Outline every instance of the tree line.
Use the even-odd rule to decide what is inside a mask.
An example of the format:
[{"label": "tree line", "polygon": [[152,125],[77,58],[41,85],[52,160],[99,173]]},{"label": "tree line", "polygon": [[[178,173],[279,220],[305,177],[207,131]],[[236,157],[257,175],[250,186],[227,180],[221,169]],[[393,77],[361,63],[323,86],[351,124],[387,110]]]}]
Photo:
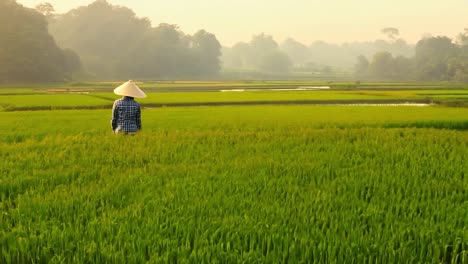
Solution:
[{"label": "tree line", "polygon": [[89,5],[76,8],[62,15],[58,15],[50,18],[50,31],[60,46],[69,48],[77,52],[80,56],[84,66],[89,73],[99,78],[154,78],[211,77],[216,76],[220,70],[221,45],[214,35],[202,29],[192,35],[188,35],[179,30],[176,25],[162,24],[152,28],[150,19],[144,18],[138,18],[131,9],[124,7],[111,5],[105,0],[98,0]]},{"label": "tree line", "polygon": [[395,28],[383,28],[382,33],[386,35],[387,39],[382,39],[371,42],[360,42],[339,44],[331,44],[321,41],[317,41],[307,46],[291,38],[287,39],[279,45],[270,35],[261,34],[254,36],[249,43],[239,42],[231,48],[224,48],[223,53],[224,66],[237,69],[248,69],[263,72],[283,73],[292,72],[306,72],[320,74],[331,74],[339,72],[351,72],[355,78],[363,80],[382,81],[447,81],[468,83],[468,29],[461,33],[453,40],[444,36],[428,36],[423,38],[414,45],[409,44],[399,36],[399,30]]},{"label": "tree line", "polygon": [[52,5],[48,3],[39,4],[35,9],[25,8],[14,0],[0,0],[0,77],[0,82],[59,81],[77,79],[151,79],[216,78],[223,68],[244,69],[273,74],[288,74],[292,72],[304,72],[332,74],[336,72],[352,72],[358,80],[403,80],[468,82],[468,28],[454,40],[447,37],[425,37],[414,46],[399,38],[399,29],[391,28],[381,29],[388,39],[369,42],[346,43],[340,45],[317,41],[307,46],[291,38],[279,44],[269,35],[263,33],[253,36],[250,42],[240,42],[230,47],[222,47],[214,34],[201,30],[192,35],[180,31],[176,25],[163,23],[154,27],[148,18],[140,18],[129,8],[112,5],[105,0],[98,0],[86,6],[82,6],[63,14],[56,14]]},{"label": "tree line", "polygon": [[[315,41],[308,46],[292,38],[287,39],[281,43],[276,42],[271,36],[262,33],[253,37],[249,43],[241,42],[237,43],[230,48],[225,47],[223,50],[223,55],[222,59],[226,68],[243,69],[249,69],[262,71],[266,70],[287,71],[300,71],[329,73],[333,71],[349,71],[356,62],[356,57],[361,54],[368,57],[381,50],[389,51],[394,54],[405,56],[412,56],[414,52],[414,46],[406,43],[404,40],[400,39],[394,41],[386,40],[377,40],[373,42],[358,42],[341,44],[333,44],[322,41]],[[282,62],[282,65],[268,65],[268,61]],[[277,60],[270,59],[276,56]]]},{"label": "tree line", "polygon": [[391,52],[385,51],[376,52],[369,61],[365,56],[361,55],[357,58],[357,62],[355,66],[355,74],[357,78],[374,80],[431,81],[447,81],[468,83],[468,28],[464,32],[459,34],[455,41],[445,36],[430,37],[426,37],[420,40],[416,45],[414,51],[414,56],[410,57],[398,56],[394,56]]},{"label": "tree line", "polygon": [[221,45],[214,35],[204,30],[200,30],[192,35],[185,34],[174,25],[164,23],[153,28],[148,18],[140,18],[129,8],[112,5],[105,0],[98,0],[86,6],[82,6],[63,14],[55,14],[53,6],[45,2],[32,9],[23,7],[14,0],[0,0],[0,35],[5,37],[0,38],[0,82],[59,81],[84,78],[107,79],[120,79],[135,78],[142,79],[211,78],[219,74],[221,67]]}]

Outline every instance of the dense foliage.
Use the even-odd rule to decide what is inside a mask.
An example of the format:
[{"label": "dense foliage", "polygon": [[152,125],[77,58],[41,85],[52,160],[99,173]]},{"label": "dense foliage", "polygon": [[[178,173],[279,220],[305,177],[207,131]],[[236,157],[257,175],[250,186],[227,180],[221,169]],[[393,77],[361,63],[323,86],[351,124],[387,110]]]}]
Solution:
[{"label": "dense foliage", "polygon": [[51,20],[50,31],[60,45],[74,50],[80,55],[84,65],[89,73],[99,78],[149,78],[212,77],[218,75],[220,68],[220,63],[219,59],[221,46],[215,36],[208,32],[201,30],[192,35],[187,35],[177,29],[177,25],[163,24],[153,27],[147,18],[138,18],[130,8],[112,5],[104,0],[98,0],[88,5],[74,9],[65,14],[57,15]]},{"label": "dense foliage", "polygon": [[[255,35],[249,43],[240,42],[231,47],[224,47],[221,51],[221,46],[215,35],[204,30],[188,35],[178,29],[177,25],[164,23],[154,26],[148,18],[139,18],[130,8],[112,5],[105,0],[98,0],[88,5],[79,7],[64,14],[56,14],[52,5],[48,3],[41,3],[33,10],[17,4],[15,0],[0,0],[0,82],[60,81],[70,79],[196,79],[219,77],[222,61],[226,78],[254,79],[287,77],[291,78],[318,77],[322,80],[341,80],[353,78],[357,80],[400,81],[444,81],[468,83],[468,29],[453,40],[445,36],[423,38],[415,45],[409,44],[399,37],[399,30],[395,28],[385,28],[381,30],[388,38],[369,42],[334,44],[318,41],[306,45],[290,38],[279,44],[269,35],[263,33]],[[353,64],[355,75],[351,75]]]},{"label": "dense foliage", "polygon": [[447,37],[427,37],[420,40],[415,47],[415,54],[413,57],[395,56],[387,51],[382,51],[375,53],[369,62],[365,56],[359,56],[355,68],[356,76],[365,79],[392,80],[407,80],[430,81],[450,81],[468,83],[468,40],[468,29],[465,32],[459,35],[457,43]]},{"label": "dense foliage", "polygon": [[61,50],[56,44],[53,38],[48,32],[47,21],[45,17],[34,10],[23,7],[12,0],[0,0],[0,82],[62,81],[70,77],[73,72],[79,70],[81,66],[80,58],[72,50]]},{"label": "dense foliage", "polygon": [[354,77],[362,80],[397,81],[449,81],[463,83],[468,83],[468,30],[461,34],[455,39],[441,36],[437,37],[426,37],[422,39],[415,45],[408,44],[402,39],[396,37],[397,29],[393,28],[386,28],[381,31],[389,35],[387,40],[377,40],[373,42],[363,42],[347,43],[340,45],[317,41],[309,45],[303,44],[291,38],[287,39],[280,45],[269,35],[261,34],[254,36],[249,43],[240,42],[229,48],[224,47],[223,54],[224,67],[238,69],[252,69],[262,72],[278,73],[297,72],[308,72],[314,74],[329,74],[349,71],[354,65]]},{"label": "dense foliage", "polygon": [[263,33],[258,35],[253,36],[252,40],[248,43],[243,43],[241,42],[236,44],[231,48],[224,48],[223,53],[223,57],[224,67],[255,69],[263,72],[272,73],[287,73],[291,68],[292,62],[289,56],[281,50],[279,46],[273,38],[269,35]]},{"label": "dense foliage", "polygon": [[[270,35],[262,34],[253,36],[251,41],[247,43],[241,42],[237,43],[231,47],[225,47],[223,50],[223,66],[227,68],[242,69],[254,69],[266,72],[272,72],[267,69],[258,66],[262,63],[267,65],[271,68],[280,69],[275,72],[282,72],[293,71],[319,73],[327,73],[347,70],[351,69],[356,62],[356,57],[360,55],[371,58],[373,54],[380,51],[387,51],[398,56],[405,56],[409,57],[414,55],[414,45],[408,44],[403,39],[391,40],[378,40],[371,42],[358,42],[339,44],[334,44],[321,41],[316,41],[310,44],[304,44],[292,38],[289,38],[278,44]],[[272,63],[263,60],[258,54],[262,54],[276,50],[276,57],[287,56],[289,59],[281,61],[278,59]]]}]

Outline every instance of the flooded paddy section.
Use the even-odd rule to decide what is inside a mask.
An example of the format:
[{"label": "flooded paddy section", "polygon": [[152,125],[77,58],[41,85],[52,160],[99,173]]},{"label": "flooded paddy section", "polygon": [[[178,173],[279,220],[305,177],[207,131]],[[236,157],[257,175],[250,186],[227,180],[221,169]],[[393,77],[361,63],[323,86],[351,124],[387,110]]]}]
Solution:
[{"label": "flooded paddy section", "polygon": [[163,103],[143,104],[143,106],[150,107],[183,107],[206,106],[230,106],[267,105],[319,105],[350,106],[398,106],[421,107],[436,105],[429,100],[423,99],[421,100],[410,100],[412,101],[404,100],[306,100],[284,101],[239,101],[211,102],[189,102],[167,103]]},{"label": "flooded paddy section", "polygon": [[243,89],[224,89],[218,91],[222,92],[243,92],[262,91],[305,91],[324,90],[328,90],[332,88],[329,86],[300,86],[296,88],[271,88],[265,89],[267,88],[255,89],[251,89],[247,88]]},{"label": "flooded paddy section", "polygon": [[[289,85],[258,87],[254,85],[214,87],[205,86],[193,87],[185,87],[181,90],[177,87],[142,87],[149,97],[137,101],[145,108],[170,107],[225,106],[274,105],[321,105],[382,107],[386,106],[421,107],[436,105],[440,105],[452,107],[466,107],[467,90],[463,88],[456,90],[427,90],[423,89],[399,90],[374,89],[370,90],[338,89],[332,85],[297,84]],[[2,89],[0,95],[0,111],[48,110],[59,109],[103,109],[111,108],[113,101],[120,97],[114,95],[111,88],[90,86],[82,87],[49,87],[40,89],[36,87],[12,89]]]}]

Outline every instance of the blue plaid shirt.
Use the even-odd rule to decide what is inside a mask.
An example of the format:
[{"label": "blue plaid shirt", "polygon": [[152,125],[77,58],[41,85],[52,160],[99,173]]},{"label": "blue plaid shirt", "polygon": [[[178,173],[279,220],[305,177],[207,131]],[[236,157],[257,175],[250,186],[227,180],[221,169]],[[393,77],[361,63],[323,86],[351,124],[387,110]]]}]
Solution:
[{"label": "blue plaid shirt", "polygon": [[130,133],[134,133],[141,129],[141,112],[140,105],[131,97],[126,96],[122,98],[115,101],[113,106],[112,113],[112,117],[111,122],[113,131],[116,133],[120,132]]}]

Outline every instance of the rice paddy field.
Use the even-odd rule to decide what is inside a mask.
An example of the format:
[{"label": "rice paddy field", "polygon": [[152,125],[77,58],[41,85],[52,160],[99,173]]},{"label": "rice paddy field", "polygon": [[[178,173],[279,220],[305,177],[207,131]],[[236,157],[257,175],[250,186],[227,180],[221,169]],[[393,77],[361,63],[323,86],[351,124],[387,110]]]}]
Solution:
[{"label": "rice paddy field", "polygon": [[[468,263],[468,110],[466,106],[468,87],[437,84],[360,84],[360,88],[349,88],[350,84],[333,84],[329,90],[306,91],[270,90],[274,88],[291,89],[298,86],[331,85],[318,83],[289,83],[279,81],[271,84],[259,83],[180,82],[139,84],[149,97],[141,100],[143,129],[137,136],[113,135],[110,125],[112,101],[119,98],[111,93],[114,83],[33,85],[21,85],[0,88],[0,230],[0,263]],[[256,90],[240,92],[220,92],[227,88]],[[403,102],[413,103],[428,102],[425,106],[396,105]]]}]

